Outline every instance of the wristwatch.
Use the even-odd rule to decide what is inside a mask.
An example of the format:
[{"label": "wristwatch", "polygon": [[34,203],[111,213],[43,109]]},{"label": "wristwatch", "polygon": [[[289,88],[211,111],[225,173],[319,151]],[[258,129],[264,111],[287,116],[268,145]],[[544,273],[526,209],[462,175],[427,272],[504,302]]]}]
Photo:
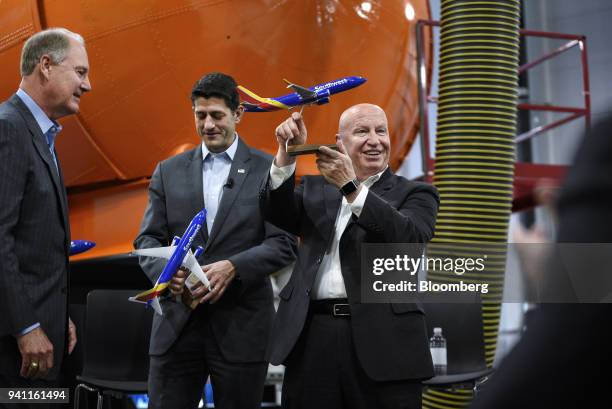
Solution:
[{"label": "wristwatch", "polygon": [[352,180],[343,185],[340,189],[341,193],[345,196],[347,196],[357,190],[359,185],[360,185],[360,181],[356,178]]}]

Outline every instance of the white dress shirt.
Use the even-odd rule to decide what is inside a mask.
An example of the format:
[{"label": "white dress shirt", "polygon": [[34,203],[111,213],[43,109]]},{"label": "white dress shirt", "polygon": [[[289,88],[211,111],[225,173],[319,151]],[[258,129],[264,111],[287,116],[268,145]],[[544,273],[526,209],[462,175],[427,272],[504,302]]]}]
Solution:
[{"label": "white dress shirt", "polygon": [[[341,237],[350,219],[352,214],[354,214],[359,217],[365,203],[370,187],[379,180],[382,174],[386,170],[386,166],[385,169],[379,173],[370,177],[361,183],[362,187],[358,195],[352,203],[348,203],[345,197],[342,198],[342,203],[337,214],[335,223],[334,236],[329,248],[327,250],[319,267],[312,292],[310,298],[318,300],[324,299],[347,298],[346,290],[341,270],[339,247]],[[270,188],[274,190],[284,183],[295,171],[296,163],[282,167],[278,167],[272,162],[270,173]]]},{"label": "white dress shirt", "polygon": [[213,153],[209,151],[204,143],[202,143],[203,169],[203,191],[204,203],[206,210],[206,223],[208,234],[211,232],[218,209],[223,193],[223,189],[228,182],[228,177],[231,167],[232,162],[236,152],[238,144],[238,135],[235,134],[234,142],[224,151],[219,153]]}]

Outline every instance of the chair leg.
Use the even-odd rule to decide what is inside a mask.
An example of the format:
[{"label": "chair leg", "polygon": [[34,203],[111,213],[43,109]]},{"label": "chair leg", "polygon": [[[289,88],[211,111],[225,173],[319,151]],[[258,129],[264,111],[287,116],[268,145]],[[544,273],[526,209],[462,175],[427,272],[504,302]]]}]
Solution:
[{"label": "chair leg", "polygon": [[102,394],[98,391],[97,390],[98,395],[97,402],[97,409],[103,409],[103,403],[104,399],[103,394]]},{"label": "chair leg", "polygon": [[98,390],[92,388],[85,384],[81,383],[82,384],[78,384],[75,388],[74,395],[74,409],[79,409],[80,395],[80,389],[84,389],[89,392],[94,392]]},{"label": "chair leg", "polygon": [[475,379],[473,391],[474,396],[477,396],[480,391],[480,386],[487,382],[489,379],[488,375],[481,378],[476,380]]},{"label": "chair leg", "polygon": [[74,392],[74,404],[73,408],[75,409],[77,409],[79,408],[80,386],[82,385],[77,385]]}]

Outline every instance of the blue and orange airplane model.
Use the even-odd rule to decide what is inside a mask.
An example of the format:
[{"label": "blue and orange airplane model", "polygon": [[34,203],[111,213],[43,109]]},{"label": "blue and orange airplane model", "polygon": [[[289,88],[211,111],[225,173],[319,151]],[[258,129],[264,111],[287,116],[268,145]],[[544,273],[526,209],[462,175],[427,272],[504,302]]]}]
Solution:
[{"label": "blue and orange airplane model", "polygon": [[273,98],[269,98],[261,97],[242,86],[238,85],[238,90],[241,97],[241,102],[244,107],[246,112],[267,112],[285,109],[289,110],[297,106],[311,105],[314,104],[320,105],[328,103],[331,95],[349,90],[358,86],[366,82],[365,78],[357,76],[349,76],[307,88],[292,83],[285,79],[284,81],[288,84],[287,88],[294,89],[293,93]]},{"label": "blue and orange airplane model", "polygon": [[197,279],[210,289],[210,284],[206,276],[198,263],[197,258],[203,250],[202,247],[198,247],[195,253],[191,253],[191,247],[194,239],[204,223],[206,218],[206,210],[204,209],[194,216],[182,237],[174,237],[171,246],[134,250],[132,254],[143,256],[164,258],[168,260],[161,274],[152,288],[128,299],[131,301],[145,303],[153,308],[160,315],[164,315],[158,297],[166,291],[172,277],[177,271],[182,266],[192,272],[188,279],[188,287],[191,288],[195,283]]}]

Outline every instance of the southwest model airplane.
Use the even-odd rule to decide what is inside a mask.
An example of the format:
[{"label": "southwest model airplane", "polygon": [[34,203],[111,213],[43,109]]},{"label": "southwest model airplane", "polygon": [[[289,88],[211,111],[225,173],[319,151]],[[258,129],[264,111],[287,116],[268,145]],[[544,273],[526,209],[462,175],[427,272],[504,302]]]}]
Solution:
[{"label": "southwest model airplane", "polygon": [[71,256],[74,255],[82,253],[92,248],[97,244],[94,242],[83,240],[72,240],[71,242],[69,255]]},{"label": "southwest model airplane", "polygon": [[129,298],[130,301],[145,303],[151,306],[159,315],[163,315],[159,300],[159,296],[163,294],[166,290],[172,277],[180,267],[184,266],[192,273],[187,280],[187,284],[190,289],[197,281],[197,279],[210,289],[210,284],[206,276],[202,270],[197,260],[203,249],[199,246],[194,255],[191,251],[191,246],[195,237],[201,228],[206,218],[206,210],[204,209],[195,215],[181,238],[177,237],[174,238],[171,246],[134,250],[132,254],[143,256],[155,257],[169,259],[153,288]]},{"label": "southwest model airplane", "polygon": [[241,96],[242,104],[247,112],[268,112],[283,109],[291,109],[297,106],[309,105],[314,104],[321,105],[330,102],[330,95],[349,90],[358,86],[366,82],[366,79],[358,76],[350,76],[343,78],[306,88],[284,80],[288,84],[288,88],[292,89],[296,92],[275,98],[266,98],[260,97],[251,91],[242,86],[238,86],[238,90]]}]

